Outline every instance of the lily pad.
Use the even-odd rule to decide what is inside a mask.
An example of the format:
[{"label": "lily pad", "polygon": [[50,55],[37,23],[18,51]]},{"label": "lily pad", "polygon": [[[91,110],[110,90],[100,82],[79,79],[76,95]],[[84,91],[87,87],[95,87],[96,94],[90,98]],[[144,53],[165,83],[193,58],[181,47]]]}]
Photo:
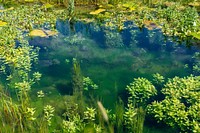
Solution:
[{"label": "lily pad", "polygon": [[32,30],[29,35],[32,36],[46,37],[47,37],[47,35],[43,30],[35,29],[36,30]]},{"label": "lily pad", "polygon": [[99,9],[98,9],[89,13],[92,15],[96,15],[100,13],[105,11],[105,9],[101,8]]},{"label": "lily pad", "polygon": [[58,34],[58,32],[56,31],[47,30],[35,29],[36,30],[32,30],[29,34],[30,36],[34,36],[45,37],[53,36]]},{"label": "lily pad", "polygon": [[198,32],[192,32],[191,35],[195,38],[200,40],[200,31]]},{"label": "lily pad", "polygon": [[1,21],[0,22],[0,27],[7,25],[7,22]]}]

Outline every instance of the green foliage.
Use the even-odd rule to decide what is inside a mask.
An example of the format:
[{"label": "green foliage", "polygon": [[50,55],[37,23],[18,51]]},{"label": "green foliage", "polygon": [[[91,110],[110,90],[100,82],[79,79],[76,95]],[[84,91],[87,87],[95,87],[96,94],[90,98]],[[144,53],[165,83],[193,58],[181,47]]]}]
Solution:
[{"label": "green foliage", "polygon": [[[0,109],[1,113],[0,117],[1,121],[0,123],[1,123],[0,125],[4,125],[5,126],[1,126],[1,131],[4,132],[8,130],[8,126],[10,130],[14,130],[23,131],[22,124],[23,126],[23,123],[21,119],[19,118],[23,116],[22,115],[20,112],[18,105],[13,102],[12,99],[3,93],[0,93],[1,98],[0,100],[1,102],[0,107],[1,107]],[[18,129],[17,130],[15,126],[17,126]]]},{"label": "green foliage", "polygon": [[66,133],[76,133],[76,126],[74,122],[72,121],[66,121],[64,119],[62,124],[63,126],[63,132]]},{"label": "green foliage", "polygon": [[25,113],[27,118],[25,118],[31,121],[33,121],[37,118],[34,117],[35,112],[35,108],[30,108],[28,107]]},{"label": "green foliage", "polygon": [[165,78],[161,75],[158,73],[154,74],[153,75],[153,82],[155,85],[162,86],[165,81]]},{"label": "green foliage", "polygon": [[200,57],[200,52],[195,52],[194,56],[192,57],[194,61],[192,68],[194,73],[197,74],[199,74],[200,72],[200,59],[199,61]]},{"label": "green foliage", "polygon": [[83,92],[83,87],[84,89],[83,82],[83,77],[81,71],[80,65],[78,61],[74,58],[73,61],[73,74],[72,79],[73,87],[73,91],[76,96],[77,93],[78,97],[82,97],[83,95],[82,96]]},{"label": "green foliage", "polygon": [[[106,47],[123,47],[124,43],[123,45],[123,42],[122,38],[119,32],[115,32],[105,31],[105,36],[104,34],[106,41]],[[113,40],[116,40],[114,43]]]},{"label": "green foliage", "polygon": [[85,126],[82,119],[81,119],[79,115],[74,115],[72,120],[70,117],[69,120],[63,120],[62,127],[63,125],[63,132],[66,133],[72,133],[83,132],[83,130]]},{"label": "green foliage", "polygon": [[115,119],[113,121],[115,122],[113,122],[116,127],[116,129],[117,133],[119,133],[123,132],[124,120],[124,111],[125,113],[124,105],[123,101],[120,99],[119,98],[119,102],[116,103],[115,108]]},{"label": "green foliage", "polygon": [[95,120],[96,110],[93,108],[86,107],[86,111],[84,113],[84,119],[88,120],[89,121],[94,121]]},{"label": "green foliage", "polygon": [[124,114],[124,118],[125,124],[129,131],[131,132],[138,133],[142,133],[143,131],[143,127],[146,111],[146,107],[148,104],[148,100],[153,96],[157,94],[157,91],[150,81],[144,78],[137,78],[128,86],[127,87],[128,92],[130,95],[128,99],[128,107]]},{"label": "green foliage", "polygon": [[133,105],[134,104],[129,103],[131,104],[128,104],[128,107],[125,113],[124,114],[124,121],[126,122],[124,122],[126,126],[129,130],[134,130],[134,128],[136,125],[136,120],[137,122],[136,118],[137,112]]},{"label": "green foliage", "polygon": [[138,105],[146,106],[149,99],[151,97],[157,94],[157,90],[155,88],[152,84],[151,82],[144,78],[135,78],[133,82],[128,85],[126,89],[127,89],[130,95],[129,99],[133,99],[135,103],[140,104]]},{"label": "green foliage", "polygon": [[191,35],[197,39],[199,39],[200,41],[200,31],[196,31],[198,32],[192,32]]},{"label": "green foliage", "polygon": [[[45,106],[43,112],[43,116],[41,117],[42,112],[39,112],[37,107],[32,107],[29,93],[34,83],[39,82],[41,75],[39,72],[32,72],[33,65],[38,59],[38,53],[39,49],[35,49],[29,45],[26,36],[35,28],[39,28],[43,27],[45,22],[45,28],[55,29],[56,18],[67,18],[66,9],[58,10],[49,10],[46,13],[46,8],[54,8],[51,4],[42,6],[35,4],[31,6],[22,5],[18,7],[0,10],[1,15],[0,28],[0,72],[6,75],[6,79],[9,84],[8,88],[14,88],[17,92],[18,101],[16,103],[8,96],[0,92],[0,127],[2,132],[51,132],[49,127],[54,125],[53,119],[57,109],[49,105]],[[78,61],[73,59],[73,75],[72,79],[73,85],[73,100],[65,104],[65,110],[63,122],[61,125],[62,129],[59,129],[60,132],[73,133],[86,131],[86,126],[93,128],[87,131],[106,132],[114,132],[110,123],[114,124],[118,132],[123,132],[124,125],[128,132],[142,133],[144,121],[147,106],[149,99],[157,93],[155,88],[146,78],[136,78],[131,84],[126,87],[130,95],[126,111],[122,103],[116,106],[115,114],[107,113],[102,104],[99,112],[102,115],[98,117],[98,111],[92,107],[89,108],[84,102],[83,95],[83,90],[97,89],[99,87],[88,77],[84,78],[82,75],[80,65]],[[199,92],[200,84],[200,77],[189,76],[185,78],[180,78],[176,77],[168,80],[161,92],[165,95],[165,100],[153,102],[148,111],[153,114],[159,121],[163,121],[173,127],[178,127],[185,132],[200,132],[199,118],[200,102],[200,96]],[[197,32],[200,25],[199,17],[195,8],[180,8],[180,6],[175,5],[158,9],[140,8],[132,4],[131,6],[123,5],[124,6],[117,5],[120,0],[110,0],[109,3],[115,4],[116,7],[109,5],[111,7],[105,12],[99,13],[96,18],[98,19],[105,20],[105,26],[112,26],[116,29],[122,30],[125,28],[123,24],[124,20],[130,19],[142,26],[146,20],[154,20],[161,25],[166,34],[171,35],[175,35],[184,38],[191,36],[195,37],[193,33]],[[110,34],[106,31],[106,43],[108,47],[119,47],[123,44],[119,33]],[[159,74],[153,74],[154,80],[152,81],[156,84],[164,84],[164,77]],[[70,0],[68,8],[69,16],[73,18],[74,12],[74,0]],[[198,54],[195,58],[195,64],[193,69],[198,71],[199,67]],[[44,91],[37,91],[38,98],[44,98]],[[110,42],[114,39],[117,39],[117,43]],[[20,41],[18,45],[15,44],[16,40]],[[102,2],[92,0],[92,3]],[[59,2],[54,0],[47,2]],[[119,7],[121,10],[114,10]],[[0,1],[5,3],[9,1]],[[102,1],[106,3],[109,1]],[[150,0],[148,3],[152,4]],[[19,2],[25,2],[23,0]]]},{"label": "green foliage", "polygon": [[165,96],[165,99],[159,102],[155,101],[153,102],[151,106],[149,106],[149,113],[154,114],[155,118],[160,121],[163,121],[169,125],[173,127],[179,127],[181,131],[188,132],[195,132],[199,131],[198,124],[199,126],[200,118],[199,106],[200,104],[200,90],[199,92],[200,84],[200,77],[198,76],[191,76],[193,75],[183,78],[176,77],[172,79],[171,79],[166,83],[164,89],[163,87],[162,92]]},{"label": "green foliage", "polygon": [[55,111],[54,107],[53,107],[50,105],[46,105],[44,108],[44,117],[48,124],[48,126],[51,126],[51,120],[54,115],[53,112]]},{"label": "green foliage", "polygon": [[44,92],[42,90],[37,92],[37,97],[39,98],[43,98],[44,96]]},{"label": "green foliage", "polygon": [[88,91],[89,90],[94,89],[94,90],[98,89],[98,85],[93,82],[89,77],[83,77],[83,82],[84,90]]},{"label": "green foliage", "polygon": [[75,7],[74,4],[74,0],[68,0],[68,11],[70,18],[75,17],[73,16],[74,14]]},{"label": "green foliage", "polygon": [[132,104],[134,103],[129,102],[131,103],[128,103],[128,107],[125,112],[124,115],[124,125],[125,123],[127,130],[128,128],[128,132],[135,133],[143,133],[143,128],[145,117],[146,112],[145,111],[143,108],[143,107],[134,108],[136,107]]}]

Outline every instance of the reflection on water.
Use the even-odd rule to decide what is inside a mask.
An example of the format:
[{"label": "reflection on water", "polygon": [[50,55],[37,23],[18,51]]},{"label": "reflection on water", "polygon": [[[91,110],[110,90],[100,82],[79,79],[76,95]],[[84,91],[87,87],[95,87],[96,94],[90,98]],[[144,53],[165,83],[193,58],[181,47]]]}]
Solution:
[{"label": "reflection on water", "polygon": [[[71,63],[66,63],[66,59],[72,60],[72,58],[76,58],[80,61],[82,72],[84,76],[89,76],[99,87],[96,94],[102,99],[106,107],[112,108],[118,96],[123,96],[126,85],[132,82],[133,78],[141,76],[151,79],[152,74],[157,72],[167,77],[184,76],[191,74],[192,70],[189,68],[184,68],[185,64],[192,64],[192,57],[197,50],[193,47],[187,49],[184,45],[176,44],[169,39],[165,38],[159,29],[151,30],[145,29],[141,30],[135,26],[132,22],[126,22],[124,31],[119,32],[118,30],[103,26],[98,25],[93,23],[85,24],[78,22],[73,25],[66,21],[57,21],[57,30],[59,31],[59,35],[55,37],[43,38],[35,38],[30,40],[30,44],[41,48],[40,52],[39,65],[37,68],[43,74],[43,78],[40,82],[40,87],[50,92],[56,92],[61,94],[68,89],[70,95],[71,67],[72,67]],[[61,89],[67,89],[64,91]]]}]

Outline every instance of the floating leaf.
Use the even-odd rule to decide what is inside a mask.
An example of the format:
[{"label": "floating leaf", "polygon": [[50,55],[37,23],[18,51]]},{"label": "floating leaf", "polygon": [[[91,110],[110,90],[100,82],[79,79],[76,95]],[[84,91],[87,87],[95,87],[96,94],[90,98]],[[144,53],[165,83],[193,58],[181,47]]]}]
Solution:
[{"label": "floating leaf", "polygon": [[131,11],[135,10],[135,7],[130,3],[124,3],[126,4],[122,4],[122,7],[126,9],[129,9]]},{"label": "floating leaf", "polygon": [[81,21],[83,21],[87,23],[95,22],[94,21],[94,19],[92,18],[81,18]]},{"label": "floating leaf", "polygon": [[14,7],[10,7],[10,8],[2,10],[0,10],[0,12],[2,12],[9,11],[14,9]]},{"label": "floating leaf", "polygon": [[111,4],[107,4],[107,6],[106,4],[107,8],[113,8],[115,7]]},{"label": "floating leaf", "polygon": [[164,2],[164,5],[168,7],[175,5],[177,4],[174,2],[170,2],[166,1],[168,2]]},{"label": "floating leaf", "polygon": [[92,15],[96,15],[100,13],[105,11],[105,9],[98,9],[89,13]]},{"label": "floating leaf", "polygon": [[34,29],[36,30],[32,30],[29,35],[32,36],[46,37],[51,36],[57,35],[59,33],[56,31],[46,30]]},{"label": "floating leaf", "polygon": [[32,30],[29,35],[32,36],[46,37],[47,37],[47,34],[42,30],[34,29],[36,30]]},{"label": "floating leaf", "polygon": [[128,4],[122,4],[122,7],[129,8],[130,6],[130,4],[126,3]]},{"label": "floating leaf", "polygon": [[198,32],[192,32],[191,35],[197,39],[199,39],[200,41],[200,31]]},{"label": "floating leaf", "polygon": [[25,2],[34,2],[34,0],[25,0]]},{"label": "floating leaf", "polygon": [[130,11],[134,11],[135,9],[135,7],[131,7],[130,9],[129,7]]},{"label": "floating leaf", "polygon": [[0,27],[7,25],[7,22],[0,21]]},{"label": "floating leaf", "polygon": [[47,3],[45,4],[40,8],[44,9],[48,9],[53,7],[54,6],[48,3]]}]

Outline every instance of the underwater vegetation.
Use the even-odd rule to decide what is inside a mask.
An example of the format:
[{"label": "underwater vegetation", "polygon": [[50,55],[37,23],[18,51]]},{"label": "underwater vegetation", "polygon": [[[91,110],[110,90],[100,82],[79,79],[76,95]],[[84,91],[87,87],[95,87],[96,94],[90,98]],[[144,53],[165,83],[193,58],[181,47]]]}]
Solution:
[{"label": "underwater vegetation", "polygon": [[[44,133],[54,132],[73,133],[81,132],[102,133],[127,132],[140,133],[144,132],[146,118],[150,118],[158,125],[169,127],[168,132],[189,132],[200,133],[200,78],[199,74],[200,70],[200,55],[197,51],[190,61],[191,63],[185,62],[185,68],[191,69],[192,75],[169,77],[153,72],[163,66],[160,60],[165,59],[160,54],[156,67],[150,64],[154,55],[146,53],[153,49],[151,46],[161,40],[162,37],[153,32],[159,29],[163,31],[166,36],[170,36],[174,41],[198,45],[200,28],[199,11],[198,2],[194,0],[181,0],[177,2],[146,0],[141,1],[105,0],[101,1],[97,0],[93,1],[73,0],[0,0],[0,72],[1,76],[0,81],[0,132],[7,133],[25,133],[29,132]],[[95,60],[101,62],[104,57],[110,57],[104,60],[104,64],[111,68],[105,71],[101,68],[102,72],[94,71],[100,76],[105,75],[112,78],[119,75],[119,71],[106,75],[109,71],[116,70],[117,66],[124,63],[124,57],[131,61],[126,64],[128,69],[134,69],[133,74],[127,72],[122,76],[127,77],[131,77],[131,81],[122,89],[125,94],[122,96],[117,94],[112,90],[117,90],[119,83],[113,80],[114,84],[113,89],[106,92],[116,96],[119,99],[115,101],[114,108],[110,108],[104,105],[110,101],[105,101],[101,96],[97,95],[103,86],[99,80],[93,80],[89,75],[90,70],[83,72],[83,61]],[[65,42],[64,47],[59,47],[63,51],[65,46],[67,50],[75,49],[77,57],[82,56],[84,60],[77,58],[63,59],[68,66],[69,70],[54,74],[55,78],[66,74],[71,80],[64,79],[60,84],[54,79],[47,79],[46,82],[53,82],[49,89],[38,87],[46,73],[40,72],[39,66],[41,62],[40,57],[41,50],[49,52],[52,57],[50,49],[52,49],[59,53],[56,45],[51,45],[55,39],[59,40],[60,35]],[[60,25],[60,29],[65,30],[57,20],[67,20],[71,31],[76,31],[75,24],[80,19],[94,30],[88,30],[96,35],[102,34],[102,38],[98,39],[103,42],[100,46],[104,49],[94,52],[95,46],[90,47],[93,42],[86,37],[80,32],[76,34],[72,32],[72,34],[66,37],[57,30]],[[139,41],[138,30],[127,31],[129,27],[138,29],[147,28],[145,34],[149,37],[148,42],[150,46],[143,48]],[[47,60],[43,62],[44,68],[62,65],[62,61],[56,58],[51,60]],[[79,5],[93,5],[92,10],[85,12],[77,12]],[[174,51],[183,55],[180,61],[188,57],[185,51],[172,44]],[[172,51],[167,58],[174,59],[172,66],[184,66],[176,61]],[[150,77],[144,75],[146,71],[142,71],[145,67],[154,74]],[[42,40],[31,46],[30,41],[38,38]],[[126,32],[131,36],[129,40],[123,36]],[[55,90],[59,85],[63,87],[60,92]],[[121,52],[120,48],[131,49],[125,52]],[[135,22],[130,25],[124,24],[128,21]],[[130,41],[129,45],[125,45],[125,39]],[[49,46],[43,41],[49,39]],[[142,73],[144,77],[136,75],[136,73]],[[167,48],[159,47],[164,52]],[[113,85],[108,82],[103,82],[105,84]],[[120,78],[121,82],[126,79]],[[41,46],[43,43],[46,47]],[[58,6],[66,6],[61,8]],[[92,67],[84,67],[88,69]],[[114,55],[110,54],[112,51]]]}]

